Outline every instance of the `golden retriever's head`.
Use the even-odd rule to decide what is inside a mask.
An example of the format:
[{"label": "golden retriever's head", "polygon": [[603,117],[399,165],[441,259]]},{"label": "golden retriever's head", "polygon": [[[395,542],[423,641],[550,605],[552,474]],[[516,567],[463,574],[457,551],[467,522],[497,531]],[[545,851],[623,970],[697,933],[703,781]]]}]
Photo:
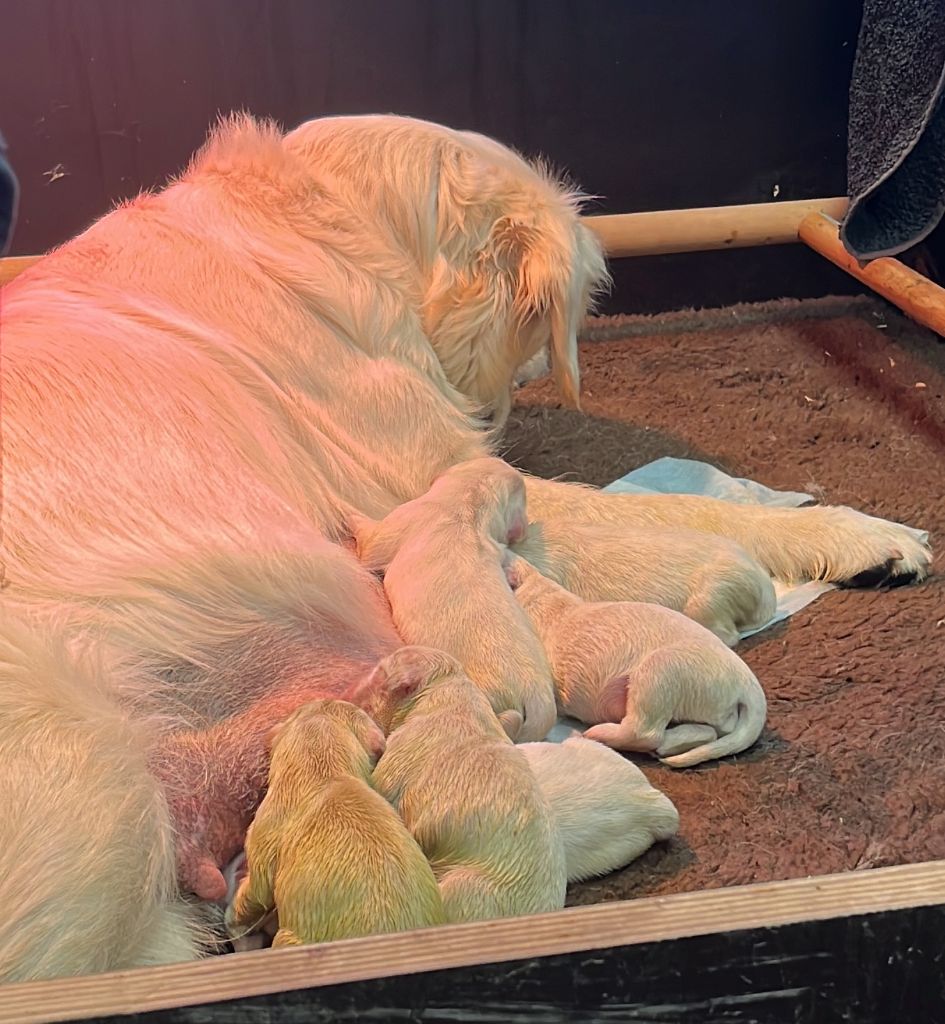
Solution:
[{"label": "golden retriever's head", "polygon": [[548,345],[554,377],[565,400],[577,407],[580,381],[576,334],[592,298],[609,280],[600,243],[579,218],[582,196],[497,142],[472,132],[459,132],[422,121],[390,116],[324,118],[305,124],[287,137],[287,145],[328,175],[360,212],[384,223],[418,268],[420,313],[425,331],[450,383],[500,423],[507,416],[516,371]]}]

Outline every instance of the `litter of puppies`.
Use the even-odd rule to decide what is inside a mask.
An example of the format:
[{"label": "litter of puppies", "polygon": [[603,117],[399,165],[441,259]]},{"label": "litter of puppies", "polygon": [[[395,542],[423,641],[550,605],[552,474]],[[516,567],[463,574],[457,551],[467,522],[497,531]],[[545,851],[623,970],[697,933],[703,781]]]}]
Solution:
[{"label": "litter of puppies", "polygon": [[[562,909],[568,884],[619,869],[679,829],[678,811],[619,750],[651,751],[669,765],[684,767],[747,749],[763,730],[765,695],[749,668],[709,628],[673,609],[631,599],[660,597],[628,588],[626,601],[587,602],[542,574],[515,550],[528,549],[524,480],[500,460],[484,458],[460,463],[440,476],[423,496],[401,506],[379,523],[357,516],[351,525],[364,566],[384,574],[384,586],[404,645],[379,661],[345,701],[310,701],[272,730],[268,791],[246,836],[246,872],[227,910],[227,926],[237,944],[264,926],[279,946]],[[702,578],[700,600],[682,603],[710,622],[732,620],[728,589]],[[533,741],[537,706],[544,737],[557,708],[592,727],[560,744]],[[768,615],[769,594],[758,586],[757,601]],[[532,741],[516,745],[532,720]],[[736,549],[730,562],[744,575]]]}]

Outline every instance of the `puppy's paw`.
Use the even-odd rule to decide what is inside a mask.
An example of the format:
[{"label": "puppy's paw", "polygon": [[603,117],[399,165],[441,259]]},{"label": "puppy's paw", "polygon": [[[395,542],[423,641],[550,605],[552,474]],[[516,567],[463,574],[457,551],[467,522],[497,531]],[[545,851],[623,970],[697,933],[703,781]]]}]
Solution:
[{"label": "puppy's paw", "polygon": [[584,738],[603,744],[615,750],[631,752],[652,752],[658,745],[659,739],[654,736],[639,736],[622,723],[601,723],[586,730],[583,734]]},{"label": "puppy's paw", "polygon": [[655,752],[660,759],[684,753],[695,748],[714,741],[719,737],[716,730],[710,726],[701,724],[688,723],[674,726],[666,730],[662,742]]}]

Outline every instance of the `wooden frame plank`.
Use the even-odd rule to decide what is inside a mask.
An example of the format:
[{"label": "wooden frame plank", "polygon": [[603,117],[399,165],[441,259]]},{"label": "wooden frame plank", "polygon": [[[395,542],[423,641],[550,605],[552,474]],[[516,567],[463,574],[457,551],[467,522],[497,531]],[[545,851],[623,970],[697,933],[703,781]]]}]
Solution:
[{"label": "wooden frame plank", "polygon": [[882,257],[862,264],[844,248],[839,236],[839,222],[821,213],[814,212],[806,216],[799,226],[799,237],[805,244],[895,305],[911,318],[941,335],[945,336],[945,290],[894,258]]},{"label": "wooden frame plank", "polygon": [[601,1024],[636,1021],[652,1024],[701,1024],[723,1020],[729,1024],[796,1024],[799,1020],[824,1024],[899,1024],[904,1021],[937,1022],[945,1021],[945,982],[940,967],[945,906],[934,906],[749,929],[590,951],[551,955],[495,964],[445,969],[137,1014],[96,1018],[88,1024],[326,1024],[421,1020],[427,1024],[550,1024]]},{"label": "wooden frame plank", "polygon": [[[842,217],[848,202],[844,197],[818,199],[585,217],[584,221],[601,239],[608,257],[615,258],[793,243],[798,242],[798,226],[810,213],[822,211],[833,217]],[[0,287],[40,260],[42,256],[22,256],[0,259]]]},{"label": "wooden frame plank", "polygon": [[0,287],[8,283],[21,273],[39,261],[43,256],[23,256],[19,257],[8,257],[0,259]]},{"label": "wooden frame plank", "polygon": [[223,956],[196,963],[40,983],[4,986],[0,1003],[0,1024],[28,1024],[96,1019],[184,1007],[471,966],[514,962],[754,929],[945,905],[945,860],[927,863],[575,908],[553,913],[296,948]]},{"label": "wooden frame plank", "polygon": [[585,217],[584,221],[601,239],[608,257],[617,258],[797,243],[799,224],[811,213],[823,211],[834,217],[842,217],[848,205],[846,197],[818,199]]}]

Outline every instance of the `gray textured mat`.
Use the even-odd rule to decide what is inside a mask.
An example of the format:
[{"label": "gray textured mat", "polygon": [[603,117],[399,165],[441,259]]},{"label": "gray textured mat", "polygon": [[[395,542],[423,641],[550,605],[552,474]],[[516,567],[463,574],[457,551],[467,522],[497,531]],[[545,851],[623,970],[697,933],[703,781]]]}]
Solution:
[{"label": "gray textured mat", "polygon": [[852,200],[840,234],[847,249],[862,260],[896,254],[921,241],[937,225],[945,211],[945,104],[941,101],[945,80],[945,0],[866,0],[851,81],[848,140],[848,192]]}]

